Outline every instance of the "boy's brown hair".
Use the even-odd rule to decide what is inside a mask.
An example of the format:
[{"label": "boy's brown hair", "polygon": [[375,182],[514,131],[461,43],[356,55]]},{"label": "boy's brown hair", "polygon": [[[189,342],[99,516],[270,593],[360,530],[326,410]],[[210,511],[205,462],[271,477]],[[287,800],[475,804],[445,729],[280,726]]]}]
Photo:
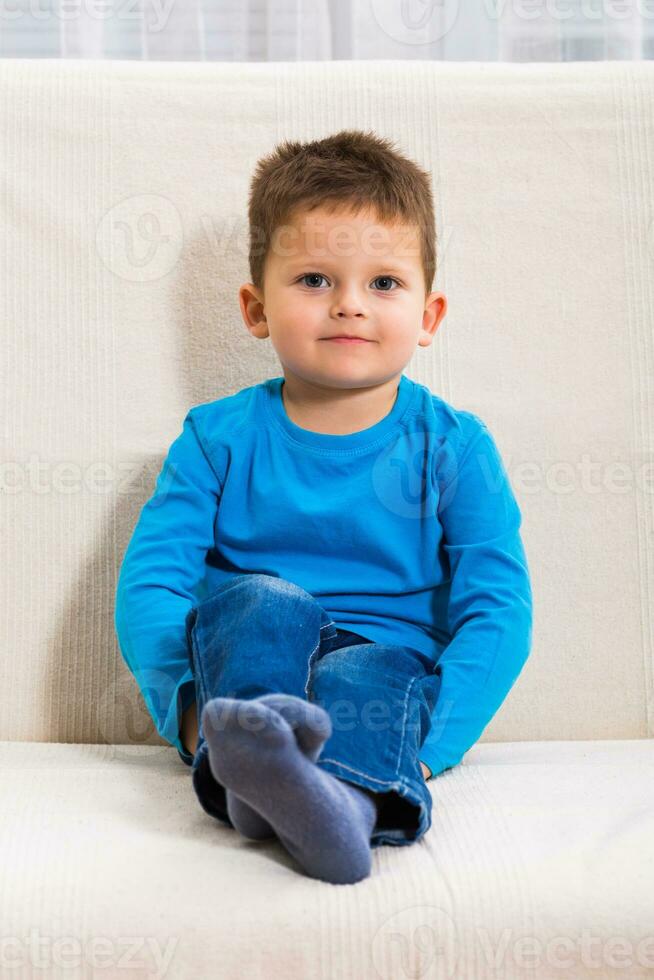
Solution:
[{"label": "boy's brown hair", "polygon": [[380,223],[401,223],[418,228],[421,258],[425,282],[425,294],[429,295],[436,270],[436,231],[430,175],[395,149],[391,141],[370,131],[343,130],[322,139],[307,142],[283,141],[267,156],[258,161],[251,182],[248,211],[250,235],[249,258],[251,281],[256,288],[263,290],[264,266],[276,229],[292,220],[294,212],[322,207],[331,213],[346,208],[356,214],[370,207]]}]

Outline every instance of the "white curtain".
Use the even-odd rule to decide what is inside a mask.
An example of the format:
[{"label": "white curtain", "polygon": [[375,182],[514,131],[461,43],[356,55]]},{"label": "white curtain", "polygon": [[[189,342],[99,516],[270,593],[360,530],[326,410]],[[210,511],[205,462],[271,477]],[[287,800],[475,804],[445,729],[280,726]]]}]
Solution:
[{"label": "white curtain", "polygon": [[358,59],[411,59],[507,61],[569,61],[615,59],[650,59],[654,57],[654,0],[0,0],[0,57],[45,57],[183,60],[270,61]]}]

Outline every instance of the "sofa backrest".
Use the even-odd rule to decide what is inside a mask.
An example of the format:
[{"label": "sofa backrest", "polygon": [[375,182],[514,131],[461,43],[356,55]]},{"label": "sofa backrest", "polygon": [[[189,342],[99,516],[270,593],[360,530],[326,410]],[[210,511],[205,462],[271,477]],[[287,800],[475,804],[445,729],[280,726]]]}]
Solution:
[{"label": "sofa backrest", "polygon": [[482,741],[651,737],[654,733],[654,209],[654,63],[493,64],[374,61],[283,63],[199,63],[5,60],[0,62],[1,279],[4,479],[0,739],[161,744],[117,647],[112,613],[117,571],[136,520],[188,408],[281,373],[274,349],[247,333],[238,308],[238,287],[248,280],[247,193],[255,161],[281,139],[319,137],[345,127],[370,128],[389,137],[432,173],[440,242],[435,286],[448,296],[449,311],[430,349],[418,349],[405,372],[455,406],[480,414],[497,440],[523,514],[522,533],[532,576],[535,606],[532,655],[510,694]]}]

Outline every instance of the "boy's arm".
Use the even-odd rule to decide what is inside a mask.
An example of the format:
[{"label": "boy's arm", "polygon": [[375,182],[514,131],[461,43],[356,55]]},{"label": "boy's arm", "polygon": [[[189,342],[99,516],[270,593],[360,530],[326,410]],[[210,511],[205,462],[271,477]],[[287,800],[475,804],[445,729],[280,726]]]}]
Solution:
[{"label": "boy's arm", "polygon": [[214,544],[214,525],[221,492],[220,482],[205,453],[200,436],[200,424],[192,408],[184,419],[182,432],[171,445],[156,482],[155,491],[143,508],[122,561],[117,587],[115,607],[115,626],[121,652],[138,685],[159,734],[183,753],[188,753],[180,739],[180,723],[182,714],[194,700],[195,692],[186,639],[186,616],[197,600],[193,590],[204,573],[206,553]]},{"label": "boy's arm", "polygon": [[478,428],[460,457],[454,478],[441,493],[439,503],[439,517],[443,527],[443,544],[450,563],[451,587],[448,611],[448,631],[452,639],[441,654],[434,671],[441,676],[441,686],[432,717],[431,729],[418,754],[434,775],[456,765],[480,736],[506,697],[528,658],[532,636],[532,594],[527,561],[520,535],[521,515],[495,442],[485,424],[477,418]]}]

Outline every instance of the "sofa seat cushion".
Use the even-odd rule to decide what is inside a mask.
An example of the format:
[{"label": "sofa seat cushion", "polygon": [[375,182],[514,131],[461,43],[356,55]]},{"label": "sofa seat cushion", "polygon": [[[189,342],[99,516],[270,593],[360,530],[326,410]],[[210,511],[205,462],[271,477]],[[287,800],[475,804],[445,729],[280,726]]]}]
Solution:
[{"label": "sofa seat cushion", "polygon": [[654,966],[654,740],[477,743],[458,766],[430,781],[434,804],[432,826],[421,842],[405,847],[376,848],[371,877],[352,886],[331,885],[305,877],[277,841],[250,842],[202,811],[193,791],[189,772],[173,747],[0,742],[3,954],[5,966],[21,963],[27,976],[35,963],[45,965],[45,975],[122,977],[167,977],[330,978],[485,977],[652,977]]}]

